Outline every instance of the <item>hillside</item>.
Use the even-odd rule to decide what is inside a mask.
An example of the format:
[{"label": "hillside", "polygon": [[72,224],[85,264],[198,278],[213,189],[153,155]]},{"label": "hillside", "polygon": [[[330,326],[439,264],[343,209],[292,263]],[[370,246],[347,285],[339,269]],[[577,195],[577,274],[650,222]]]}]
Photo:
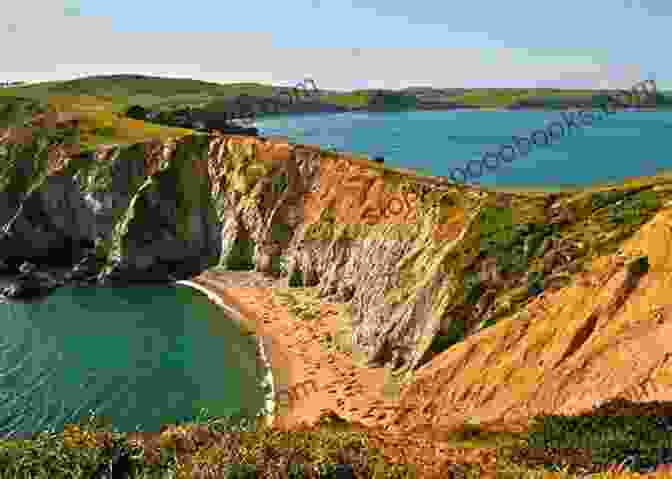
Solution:
[{"label": "hillside", "polygon": [[[133,105],[158,110],[174,110],[188,107],[223,112],[236,111],[235,107],[240,98],[249,97],[249,102],[258,116],[278,111],[285,113],[319,111],[332,111],[336,108],[347,110],[395,110],[399,109],[442,110],[458,108],[518,108],[545,109],[566,108],[589,104],[602,92],[586,90],[528,89],[456,89],[415,87],[398,90],[363,89],[348,92],[344,91],[324,90],[317,84],[318,92],[307,86],[308,93],[302,93],[292,101],[289,95],[295,95],[291,88],[252,83],[221,84],[191,79],[166,78],[137,75],[110,75],[86,77],[74,80],[45,82],[0,88],[0,96],[16,96],[44,101],[54,97],[72,98],[78,96],[86,97],[88,102],[100,101],[100,107],[112,113],[121,113]],[[669,108],[672,104],[672,95],[661,91],[656,100],[656,108]]]}]

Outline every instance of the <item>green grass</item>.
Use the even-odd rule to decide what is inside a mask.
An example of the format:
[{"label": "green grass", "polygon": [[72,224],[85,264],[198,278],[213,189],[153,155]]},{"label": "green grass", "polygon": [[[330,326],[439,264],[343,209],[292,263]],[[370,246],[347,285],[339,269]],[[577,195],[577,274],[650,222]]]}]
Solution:
[{"label": "green grass", "polygon": [[508,107],[522,100],[534,98],[546,98],[549,104],[553,104],[564,97],[582,97],[591,98],[595,93],[588,90],[573,90],[553,91],[549,89],[523,90],[518,90],[480,89],[470,91],[454,97],[452,101],[459,104],[481,107]]},{"label": "green grass", "polygon": [[[173,477],[180,479],[194,478],[194,467],[215,469],[221,478],[272,477],[279,473],[284,477],[310,477],[333,478],[336,464],[350,464],[359,477],[396,478],[401,479],[414,477],[412,465],[400,466],[389,463],[377,448],[371,447],[365,433],[351,430],[348,423],[339,418],[334,420],[324,417],[317,428],[311,430],[287,432],[269,428],[259,421],[244,416],[212,417],[204,411],[193,421],[174,424],[170,431],[161,436],[153,453],[148,449],[129,443],[127,435],[114,429],[108,420],[93,415],[75,424],[66,425],[62,432],[45,432],[31,440],[7,440],[0,442],[0,477],[44,479],[51,478],[91,478],[99,466],[110,462],[114,450],[129,452],[131,478],[144,478]],[[304,475],[301,471],[304,467],[319,471],[319,475]],[[184,457],[191,457],[191,467]],[[248,471],[247,475],[240,475],[242,471]]]},{"label": "green grass", "polygon": [[[195,477],[195,468],[208,468],[217,472],[224,478],[243,477],[307,477],[334,478],[334,464],[350,464],[358,477],[385,479],[422,477],[414,464],[394,465],[385,456],[385,438],[377,431],[374,439],[366,430],[356,429],[346,420],[333,413],[322,415],[315,428],[284,431],[266,426],[262,420],[240,414],[224,417],[211,416],[203,409],[192,420],[175,421],[157,441],[153,450],[130,442],[127,434],[116,430],[108,419],[92,415],[74,424],[67,424],[62,432],[43,432],[32,440],[0,440],[0,477],[24,478],[90,478],[98,466],[109,462],[115,449],[129,452],[131,478],[173,477],[180,479]],[[651,466],[656,458],[656,450],[669,442],[664,433],[655,434],[655,416],[633,416],[609,414],[599,410],[624,401],[619,399],[602,405],[599,409],[581,416],[537,416],[531,421],[528,431],[517,433],[491,430],[474,418],[467,418],[463,425],[442,436],[443,444],[456,449],[491,448],[496,449],[498,474],[526,479],[549,477],[578,478],[589,472],[603,478],[607,465],[620,463],[633,449],[637,450],[644,466]],[[462,468],[467,477],[478,477],[478,465],[465,463]],[[319,474],[308,475],[301,471],[311,469]],[[553,471],[557,476],[544,476]]]},{"label": "green grass", "polygon": [[131,105],[137,104],[146,107],[173,108],[202,105],[219,98],[234,97],[242,93],[250,95],[270,96],[273,87],[256,83],[221,84],[189,79],[150,77],[137,78],[131,75],[122,77],[108,76],[97,76],[67,81],[56,81],[33,84],[26,86],[5,88],[0,91],[0,95],[15,96],[38,99],[45,101],[54,96],[90,96],[113,102],[117,111],[121,111]]},{"label": "green grass", "polygon": [[322,97],[321,100],[324,103],[333,104],[338,106],[351,107],[362,107],[367,106],[370,98],[370,94],[365,92],[353,91],[355,92],[347,93],[329,94]]}]

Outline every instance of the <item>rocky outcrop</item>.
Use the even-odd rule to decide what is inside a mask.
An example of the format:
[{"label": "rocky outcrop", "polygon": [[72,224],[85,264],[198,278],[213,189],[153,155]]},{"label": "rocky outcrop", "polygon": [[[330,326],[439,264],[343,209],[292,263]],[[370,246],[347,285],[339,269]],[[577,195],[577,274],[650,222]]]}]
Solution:
[{"label": "rocky outcrop", "polygon": [[0,250],[3,260],[15,263],[28,260],[42,264],[71,265],[81,259],[87,248],[98,247],[98,255],[104,257],[105,265],[99,273],[101,280],[111,281],[166,280],[171,275],[182,280],[218,262],[221,245],[220,232],[216,214],[210,199],[210,185],[207,170],[207,136],[188,136],[165,144],[154,142],[129,146],[114,146],[91,153],[67,157],[52,151],[36,152],[28,145],[20,151],[15,168],[3,171],[2,179],[5,186],[0,195],[0,220],[4,233]]},{"label": "rocky outcrop", "polygon": [[49,275],[27,273],[22,275],[11,282],[9,286],[3,287],[0,291],[0,296],[4,299],[25,301],[31,300],[45,296],[50,292],[58,287],[63,285],[63,282]]},{"label": "rocky outcrop", "polygon": [[[213,192],[222,215],[225,257],[240,237],[255,244],[254,264],[258,271],[269,271],[275,257],[286,257],[290,277],[296,269],[301,271],[305,286],[318,286],[321,297],[350,302],[348,322],[353,325],[353,343],[375,364],[393,363],[397,366],[413,367],[420,361],[449,310],[461,301],[461,266],[473,262],[478,253],[478,203],[482,195],[474,191],[465,191],[438,179],[412,177],[385,170],[377,163],[353,156],[323,152],[315,148],[277,143],[267,144],[257,139],[239,140],[221,138],[211,145],[211,165],[216,175]],[[262,159],[263,166],[250,161]]]}]

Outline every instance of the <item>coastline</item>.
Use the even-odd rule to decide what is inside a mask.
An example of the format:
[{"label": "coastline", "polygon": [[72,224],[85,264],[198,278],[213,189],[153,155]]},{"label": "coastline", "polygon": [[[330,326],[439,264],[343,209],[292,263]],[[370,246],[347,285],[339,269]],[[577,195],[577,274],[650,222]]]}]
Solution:
[{"label": "coastline", "polygon": [[313,425],[326,413],[333,412],[353,423],[357,422],[367,426],[382,426],[393,417],[401,386],[391,379],[387,368],[368,367],[351,352],[326,345],[325,340],[339,335],[339,304],[320,302],[320,314],[309,321],[296,316],[285,306],[276,302],[274,292],[277,287],[257,273],[244,274],[235,271],[217,272],[209,270],[180,283],[187,286],[198,285],[205,294],[229,313],[226,317],[238,321],[261,342],[273,376],[273,419],[268,421],[273,428],[284,429],[296,427],[302,424]]},{"label": "coastline", "polygon": [[[273,424],[275,418],[276,404],[276,383],[270,361],[267,354],[268,344],[263,338],[255,335],[257,347],[257,355],[266,370],[266,374],[262,380],[262,387],[267,385],[269,388],[269,394],[266,399],[263,410],[267,414],[266,422],[269,427]],[[193,288],[205,294],[209,300],[216,304],[224,310],[226,314],[238,324],[244,332],[247,330],[247,324],[244,320],[242,314],[230,304],[225,303],[218,294],[206,287],[188,280],[179,280],[174,283]]]}]

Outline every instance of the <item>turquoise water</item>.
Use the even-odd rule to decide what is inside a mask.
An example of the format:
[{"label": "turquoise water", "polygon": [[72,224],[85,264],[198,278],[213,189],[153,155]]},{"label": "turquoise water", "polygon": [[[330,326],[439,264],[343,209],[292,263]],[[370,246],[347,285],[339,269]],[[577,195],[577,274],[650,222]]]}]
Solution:
[{"label": "turquoise water", "polygon": [[[534,130],[543,129],[552,121],[564,122],[561,111],[462,111],[413,111],[397,113],[382,113],[360,112],[332,114],[317,114],[258,119],[256,123],[262,135],[282,135],[297,143],[311,144],[375,156],[384,155],[386,164],[409,168],[426,168],[431,175],[449,176],[453,168],[464,168],[469,160],[479,160],[488,151],[498,152],[501,144],[511,144],[512,135],[528,138]],[[565,136],[552,141],[552,145],[533,147],[526,156],[520,156],[492,172],[485,170],[480,179],[469,179],[467,183],[489,185],[583,185],[619,180],[624,177],[654,175],[658,169],[671,169],[672,112],[646,112],[620,111],[594,122],[592,126],[565,129]],[[455,178],[462,181],[462,176],[455,174]]]},{"label": "turquoise water", "polygon": [[130,288],[60,288],[39,303],[0,303],[1,340],[0,348],[0,436],[4,437],[11,431],[33,433],[52,428],[62,430],[64,424],[86,418],[91,410],[110,419],[114,427],[121,431],[158,431],[161,425],[191,419],[203,408],[217,416],[241,413],[253,416],[263,405],[264,395],[260,387],[261,371],[257,371],[254,337],[241,335],[237,325],[224,317],[220,308],[210,302],[205,295],[186,286],[142,286]]}]

